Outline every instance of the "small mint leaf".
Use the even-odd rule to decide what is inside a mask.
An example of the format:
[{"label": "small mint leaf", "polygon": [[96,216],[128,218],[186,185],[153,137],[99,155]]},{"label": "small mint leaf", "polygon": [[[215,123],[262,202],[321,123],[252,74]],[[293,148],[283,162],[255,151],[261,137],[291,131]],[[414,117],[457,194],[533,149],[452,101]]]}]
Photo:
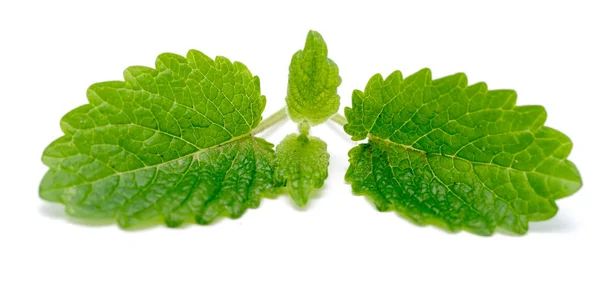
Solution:
[{"label": "small mint leaf", "polygon": [[327,147],[326,143],[316,137],[294,134],[290,134],[277,146],[275,154],[275,175],[276,183],[288,188],[291,196],[298,206],[302,206],[306,205],[314,189],[321,188],[328,175],[329,158],[330,156],[327,152]]},{"label": "small mint leaf", "polygon": [[328,52],[326,44],[321,35],[315,31],[310,31],[307,37],[304,49],[299,51],[293,56],[289,69],[288,91],[286,99],[290,118],[295,122],[299,123],[307,120],[313,126],[323,123],[339,110],[340,98],[337,93],[337,89],[341,82],[337,65],[332,60],[327,57]]}]

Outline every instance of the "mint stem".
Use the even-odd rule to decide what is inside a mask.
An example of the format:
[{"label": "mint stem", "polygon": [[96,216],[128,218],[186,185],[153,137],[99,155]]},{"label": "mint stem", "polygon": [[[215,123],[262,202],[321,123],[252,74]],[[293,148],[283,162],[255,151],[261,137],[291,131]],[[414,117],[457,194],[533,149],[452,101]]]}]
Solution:
[{"label": "mint stem", "polygon": [[342,115],[338,113],[336,113],[329,119],[336,123],[342,126],[346,125],[348,122],[346,118]]},{"label": "mint stem", "polygon": [[267,118],[260,122],[260,124],[254,129],[253,129],[251,134],[254,135],[258,134],[264,131],[278,123],[288,118],[287,113],[285,106],[279,110]]}]

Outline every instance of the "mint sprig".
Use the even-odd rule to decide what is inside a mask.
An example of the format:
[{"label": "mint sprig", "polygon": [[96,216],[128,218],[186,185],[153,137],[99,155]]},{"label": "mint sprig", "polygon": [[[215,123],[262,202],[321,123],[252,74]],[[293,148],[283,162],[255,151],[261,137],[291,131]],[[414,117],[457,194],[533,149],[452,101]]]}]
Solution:
[{"label": "mint sprig", "polygon": [[[262,114],[267,101],[260,91],[259,79],[242,64],[220,57],[213,59],[193,49],[184,57],[169,53],[158,56],[155,68],[135,66],[124,71],[124,80],[94,84],[87,90],[88,103],[69,112],[60,122],[64,134],[45,149],[42,160],[49,168],[40,185],[40,196],[47,201],[64,203],[68,214],[83,218],[115,219],[123,228],[161,219],[167,226],[174,227],[191,220],[206,225],[221,217],[238,218],[249,208],[258,208],[261,198],[287,192],[299,206],[305,206],[318,188],[323,186],[328,175],[329,157],[326,142],[310,135],[310,127],[331,120],[342,125],[353,140],[369,140],[349,151],[350,165],[345,177],[356,194],[367,196],[380,211],[394,211],[418,224],[434,224],[451,231],[465,230],[482,235],[491,235],[498,227],[520,235],[527,231],[529,222],[550,219],[558,210],[555,200],[574,194],[583,185],[578,170],[568,159],[572,144],[567,136],[543,125],[547,115],[541,106],[516,106],[516,93],[508,90],[488,90],[484,83],[469,85],[464,73],[433,80],[427,68],[405,78],[398,70],[385,79],[376,74],[363,90],[353,92],[352,106],[345,109],[346,117],[336,113],[340,104],[337,89],[341,82],[337,66],[328,56],[327,46],[319,33],[310,30],[304,48],[292,56],[285,107],[263,121]],[[298,124],[299,134],[291,133],[273,150],[273,145],[256,135],[289,117]]]}]

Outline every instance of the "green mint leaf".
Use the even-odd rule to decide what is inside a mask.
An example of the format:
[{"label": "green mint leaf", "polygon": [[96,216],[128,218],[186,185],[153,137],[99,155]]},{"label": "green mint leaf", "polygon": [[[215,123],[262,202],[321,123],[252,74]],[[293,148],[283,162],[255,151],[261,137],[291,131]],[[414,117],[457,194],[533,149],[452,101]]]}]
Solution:
[{"label": "green mint leaf", "polygon": [[273,187],[273,145],[262,139],[253,137],[250,132],[261,120],[266,101],[260,93],[260,82],[243,64],[218,56],[214,61],[199,51],[191,50],[186,57],[168,53],[160,55],[156,62],[156,69],[138,66],[130,67],[124,71],[125,81],[104,82],[92,85],[87,92],[89,103],[73,110],[62,118],[61,127],[65,134],[47,147],[43,154],[43,162],[50,168],[40,184],[40,196],[45,200],[65,203],[68,214],[85,218],[116,218],[119,225],[127,227],[151,220],[163,218],[168,226],[177,226],[193,218],[200,224],[207,224],[222,216],[236,218],[242,215],[246,209],[258,207],[262,195],[270,192]]},{"label": "green mint leaf", "polygon": [[442,226],[452,231],[463,229],[481,235],[491,235],[497,227],[523,235],[528,229],[528,222],[550,219],[558,210],[555,200],[574,194],[583,185],[576,166],[567,159],[573,145],[567,136],[543,125],[546,119],[546,112],[541,106],[516,106],[516,92],[508,90],[488,90],[484,82],[468,86],[466,75],[458,74],[434,80],[427,68],[403,79],[401,72],[394,72],[386,80],[376,74],[368,83],[364,92],[358,91],[353,92],[352,107],[345,110],[348,121],[345,129],[356,141],[368,137],[368,143],[357,146],[349,152],[351,164],[346,175],[355,193],[368,196],[380,211],[395,211],[418,224],[432,224]]},{"label": "green mint leaf", "polygon": [[286,99],[289,115],[292,120],[298,123],[307,121],[314,126],[324,122],[338,111],[340,103],[340,98],[337,92],[337,88],[341,83],[341,79],[338,73],[338,67],[331,59],[327,58],[327,47],[321,35],[314,31],[309,31],[304,49],[295,53],[290,64],[289,70],[288,93]]},{"label": "green mint leaf", "polygon": [[291,196],[298,206],[302,206],[306,205],[314,189],[321,188],[328,175],[329,158],[330,156],[327,152],[327,147],[326,143],[316,137],[308,136],[305,134],[290,134],[277,146],[275,154],[275,178],[277,183],[288,188]]}]

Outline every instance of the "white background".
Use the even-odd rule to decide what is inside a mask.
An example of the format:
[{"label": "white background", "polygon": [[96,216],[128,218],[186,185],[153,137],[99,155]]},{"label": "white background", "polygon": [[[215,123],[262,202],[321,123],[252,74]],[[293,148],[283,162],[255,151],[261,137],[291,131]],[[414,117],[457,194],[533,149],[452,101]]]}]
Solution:
[{"label": "white background", "polygon": [[[399,1],[332,2],[303,0],[266,3],[259,1],[167,1],[163,3],[118,1],[3,1],[0,5],[0,256],[0,296],[437,296],[600,296],[598,285],[600,244],[599,153],[600,48],[599,44],[600,12],[596,1],[497,1],[452,1],[403,3]],[[36,189],[46,169],[40,160],[44,147],[60,135],[59,120],[68,111],[86,102],[85,90],[93,82],[122,79],[121,73],[128,65],[152,65],[157,54],[168,51],[184,55],[192,47],[212,56],[221,55],[245,63],[261,80],[262,89],[268,100],[265,117],[284,105],[288,64],[293,53],[302,47],[309,28],[319,31],[328,43],[331,58],[338,63],[343,82],[339,90],[343,106],[349,105],[352,89],[363,88],[371,75],[400,69],[407,75],[423,67],[431,68],[435,78],[464,71],[472,83],[485,80],[491,89],[508,88],[518,90],[520,105],[537,104],[545,106],[549,115],[547,124],[568,134],[575,144],[570,159],[579,166],[585,186],[572,197],[559,201],[560,213],[550,221],[531,224],[527,236],[498,235],[481,237],[467,233],[450,234],[433,227],[418,227],[391,213],[379,213],[364,197],[354,196],[342,177],[348,166],[347,151],[355,144],[333,123],[313,129],[314,134],[328,141],[331,155],[330,175],[325,187],[304,211],[293,207],[288,196],[266,201],[237,220],[223,220],[209,227],[194,225],[172,230],[162,226],[139,231],[123,231],[115,225],[87,226],[65,216],[62,207],[39,200]],[[288,122],[263,135],[274,144],[296,128]]]}]

